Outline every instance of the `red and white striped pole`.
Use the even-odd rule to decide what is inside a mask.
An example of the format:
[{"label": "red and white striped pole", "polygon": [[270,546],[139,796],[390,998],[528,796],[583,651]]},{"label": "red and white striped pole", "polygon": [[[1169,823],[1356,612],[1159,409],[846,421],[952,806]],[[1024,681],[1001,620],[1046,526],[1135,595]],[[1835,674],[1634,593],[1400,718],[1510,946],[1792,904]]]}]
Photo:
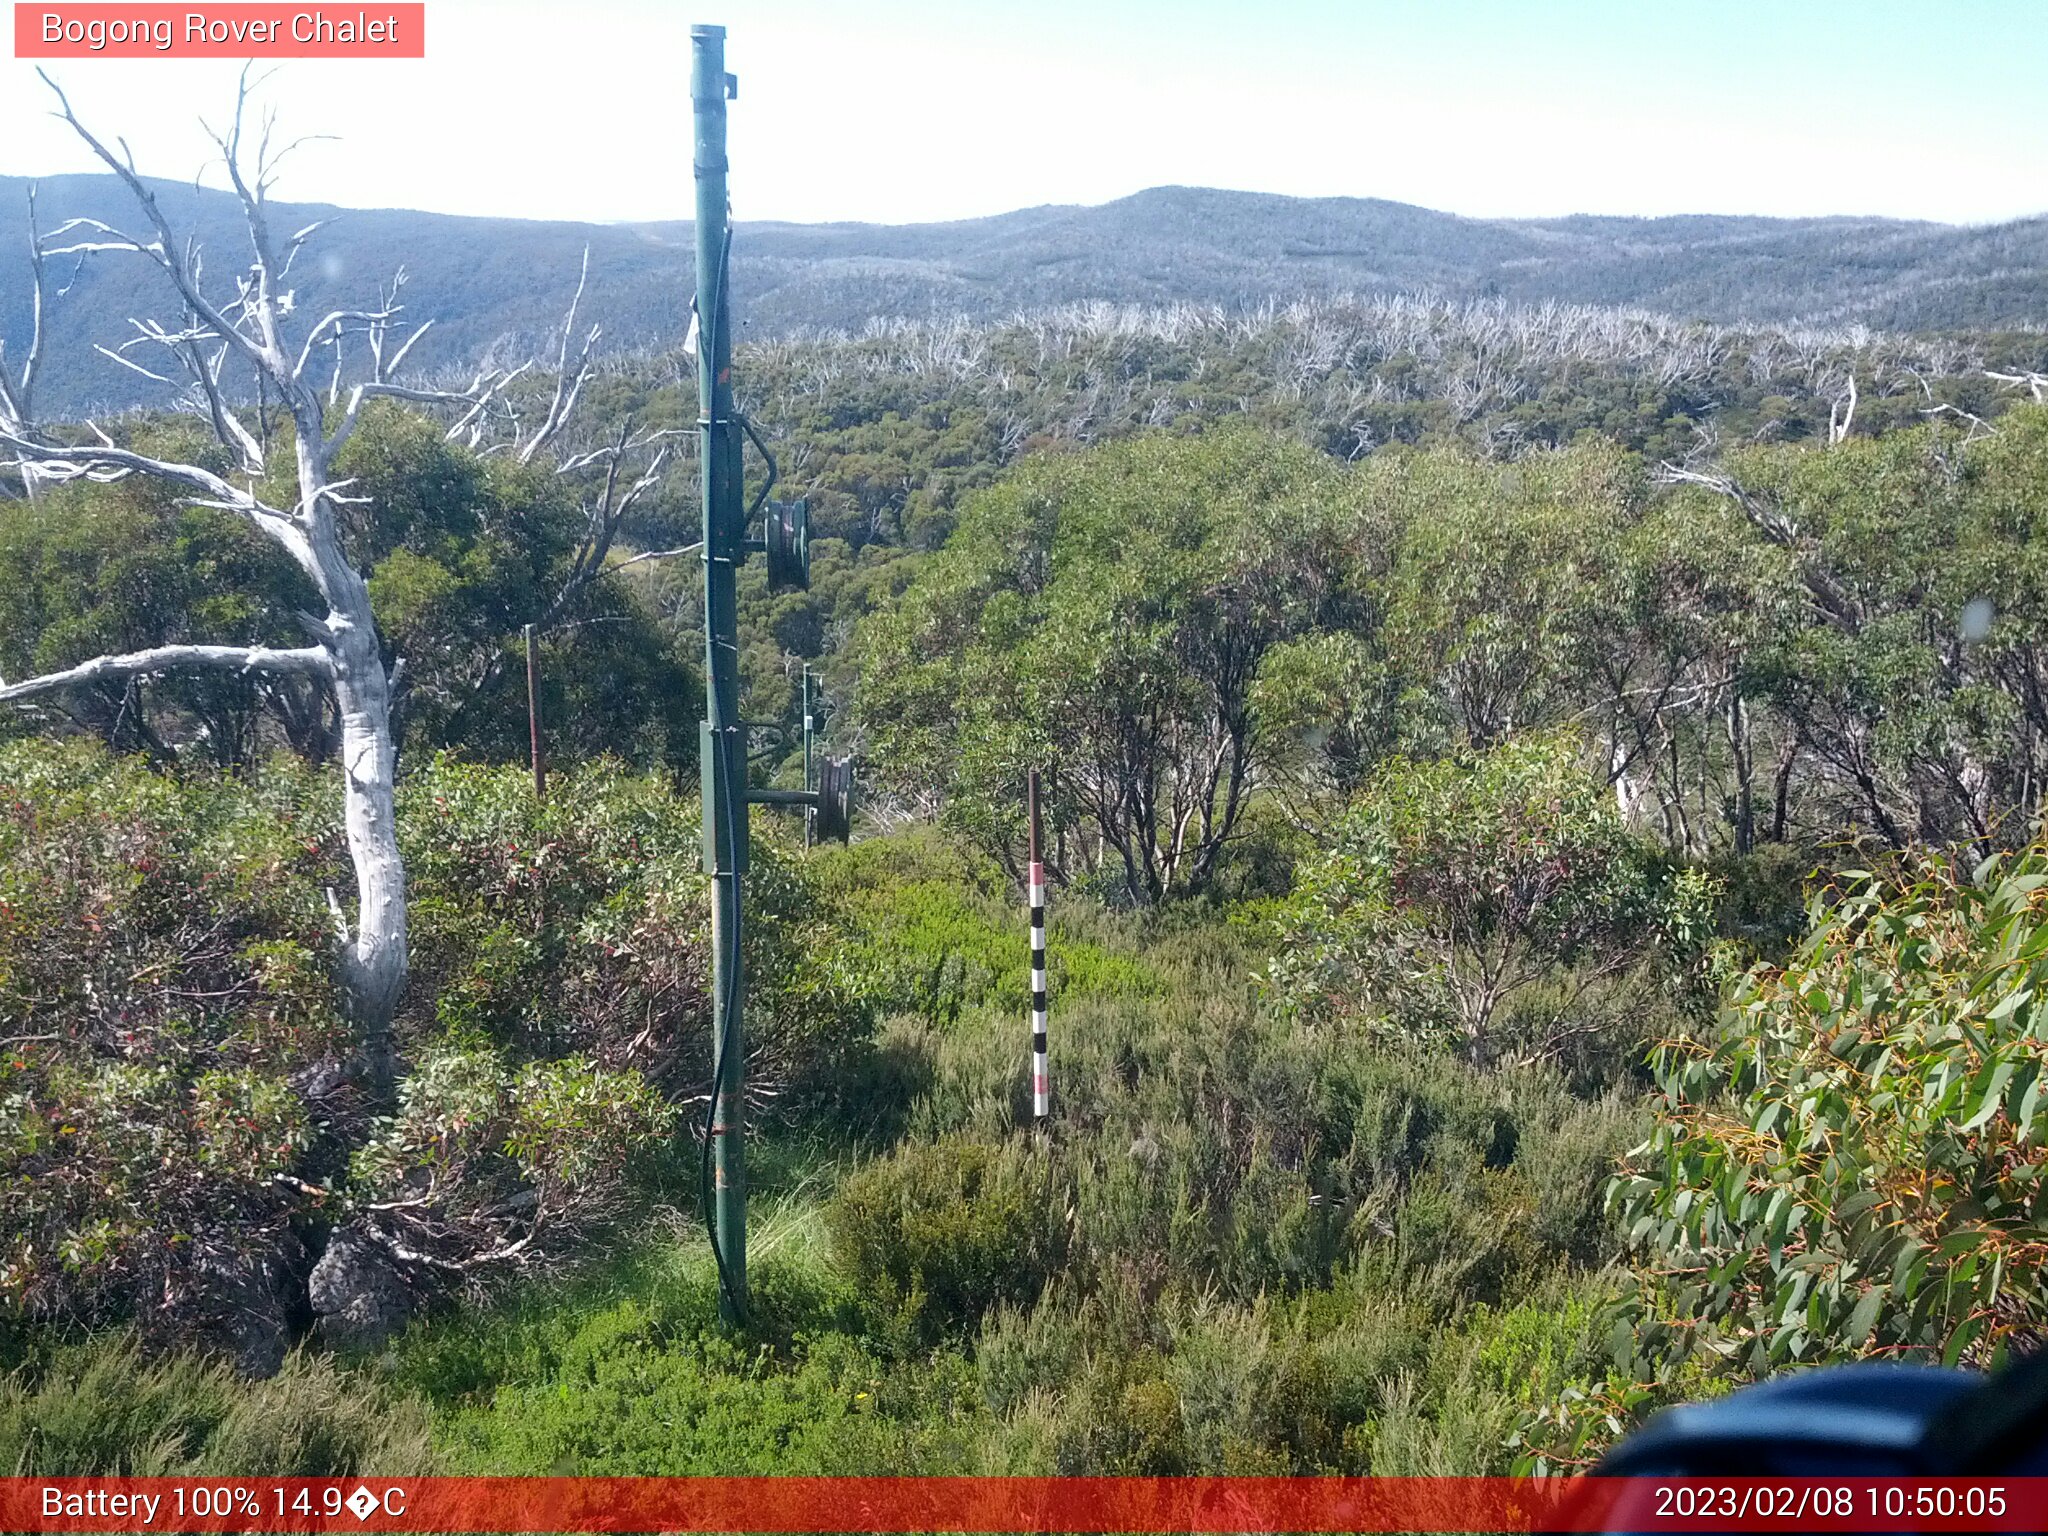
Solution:
[{"label": "red and white striped pole", "polygon": [[1034,1128],[1042,1132],[1046,1127],[1050,1111],[1047,1016],[1048,1012],[1045,920],[1046,887],[1041,851],[1040,791],[1038,771],[1034,768],[1027,772],[1027,794],[1032,1015],[1032,1075]]}]

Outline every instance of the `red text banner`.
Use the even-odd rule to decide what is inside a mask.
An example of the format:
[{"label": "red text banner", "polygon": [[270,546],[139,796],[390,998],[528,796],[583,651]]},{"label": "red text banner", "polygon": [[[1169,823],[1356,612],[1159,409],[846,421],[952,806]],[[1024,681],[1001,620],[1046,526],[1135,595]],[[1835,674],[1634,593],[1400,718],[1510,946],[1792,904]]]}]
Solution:
[{"label": "red text banner", "polygon": [[425,3],[382,3],[326,6],[255,3],[198,4],[18,3],[14,4],[14,51],[17,58],[423,58],[425,54]]},{"label": "red text banner", "polygon": [[2048,1530],[2048,1478],[1970,1479],[1844,1478],[896,1478],[106,1478],[0,1478],[0,1530],[27,1532],[962,1532],[1500,1532],[2001,1531]]}]

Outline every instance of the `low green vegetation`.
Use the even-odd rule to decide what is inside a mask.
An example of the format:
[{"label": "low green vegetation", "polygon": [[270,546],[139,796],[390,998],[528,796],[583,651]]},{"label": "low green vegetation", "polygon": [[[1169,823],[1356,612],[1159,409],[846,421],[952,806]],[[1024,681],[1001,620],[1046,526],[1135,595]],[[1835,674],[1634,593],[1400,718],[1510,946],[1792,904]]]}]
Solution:
[{"label": "low green vegetation", "polygon": [[[1060,996],[1053,1021],[1060,1116],[1048,1142],[1029,1135],[1022,1012],[997,982],[933,1008],[902,980],[942,968],[975,924],[1022,917],[991,896],[959,897],[928,922],[938,870],[973,860],[924,833],[816,855],[807,874],[847,991],[876,1023],[830,1059],[846,1090],[763,1122],[753,1316],[739,1334],[723,1328],[680,1131],[637,1143],[620,1128],[635,1091],[659,1125],[664,1096],[585,1070],[548,1093],[423,1055],[410,1115],[366,1141],[346,1177],[374,1193],[380,1155],[447,1173],[483,1139],[505,1150],[464,1177],[539,1182],[548,1155],[612,1169],[604,1200],[578,1211],[561,1269],[449,1287],[388,1345],[331,1356],[303,1346],[255,1385],[187,1353],[17,1324],[0,1416],[0,1452],[28,1468],[562,1472],[1478,1472],[1577,1464],[1654,1403],[1713,1390],[1777,1361],[1918,1349],[1968,1359],[2032,1326],[2031,1145],[2041,1121],[2025,1035],[2029,995],[1986,984],[2033,963],[2038,855],[1969,876],[1944,866],[1908,888],[1853,885],[1816,913],[1805,947],[1738,982],[1717,1026],[1696,1023],[1711,980],[1696,966],[1654,981],[1567,946],[1548,955],[1548,999],[1582,966],[1589,997],[1622,996],[1669,1041],[1645,1069],[1638,1037],[1610,1021],[1571,1062],[1474,1058],[1425,1011],[1411,1033],[1361,989],[1351,1012],[1273,1006],[1272,922],[1174,912],[1141,919],[1073,910],[1068,942],[1106,982]],[[9,1061],[11,1186],[58,1190],[52,1144],[18,1109],[52,1070]],[[517,808],[518,776],[445,769],[437,815],[470,827]],[[659,827],[668,792],[600,775],[551,817],[562,833],[634,806]],[[60,1262],[36,1281],[106,1298],[137,1261],[119,1243]],[[1517,883],[1511,863],[1438,865],[1439,901],[1496,899]],[[570,1131],[560,1153],[533,1150],[515,1127],[601,1104],[609,1137]],[[1878,1010],[1814,1029],[1804,1013],[1829,994]],[[1499,793],[1499,764],[1456,769],[1465,797]],[[1425,956],[1414,929],[1390,940],[1369,923],[1355,942]],[[1937,1192],[1930,1168],[1974,1180],[1975,1194]],[[1784,1327],[1786,1287],[1797,1288],[1801,1330]],[[477,1128],[420,1142],[416,1123]],[[1539,752],[1516,771],[1557,772]]]},{"label": "low green vegetation", "polygon": [[388,1391],[331,1360],[306,1353],[289,1355],[275,1376],[252,1381],[225,1363],[184,1353],[147,1356],[125,1335],[35,1350],[0,1385],[0,1443],[13,1476],[177,1476],[261,1473],[278,1476],[332,1476],[364,1471],[416,1476],[440,1469],[432,1417],[425,1404],[404,1393]]},{"label": "low green vegetation", "polygon": [[[757,1307],[743,1336],[719,1328],[709,1252],[692,1224],[693,1172],[630,1126],[662,1126],[662,1073],[595,1064],[621,1042],[599,1006],[558,985],[544,1036],[526,1009],[496,1007],[538,927],[557,980],[595,963],[694,849],[686,814],[658,785],[592,769],[536,810],[519,775],[444,766],[412,781],[423,940],[439,1006],[412,1016],[418,1051],[404,1115],[364,1138],[319,1199],[280,1212],[299,1231],[435,1177],[478,1187],[438,1213],[449,1224],[517,1185],[564,1190],[564,1242],[611,1231],[627,1256],[559,1276],[488,1279],[481,1306],[456,1284],[390,1345],[333,1359],[300,1350],[265,1387],[318,1418],[332,1467],[416,1465],[425,1431],[400,1443],[351,1428],[361,1402],[320,1385],[339,1372],[431,1427],[433,1466],[514,1471],[923,1470],[1506,1466],[1536,1359],[1561,1382],[1599,1379],[1603,1180],[1645,1122],[1627,1094],[1578,1092],[1554,1070],[1498,1074],[1423,1047],[1363,1049],[1365,1037],[1270,1015],[1255,998],[1255,942],[1213,916],[1121,918],[1074,904],[1054,923],[1075,978],[1055,1014],[1061,1117],[1048,1144],[1028,1136],[1022,1020],[1010,974],[1023,914],[988,890],[935,877],[974,860],[924,833],[816,856],[802,875],[817,956],[859,1006],[833,1024],[843,1091],[770,1116],[757,1221]],[[47,1323],[17,1335],[5,1451],[46,1469],[89,1462],[159,1399],[229,1391],[218,1369],[109,1336],[57,1345]],[[100,820],[106,796],[157,796],[156,850],[180,849],[172,891],[232,861],[207,815],[249,801],[239,786],[167,779],[66,748],[20,746],[11,772],[73,785],[91,825],[135,822],[132,803]],[[116,1184],[126,1240],[8,1276],[119,1318],[151,1236],[186,1218]],[[57,1192],[81,1152],[35,1127],[65,1053],[43,1050],[9,1061],[11,1185]],[[128,1447],[134,1466],[267,1464],[254,1441],[201,1406],[177,1452]],[[929,1009],[906,983],[964,954],[1003,968]],[[156,1146],[209,1076],[183,1056],[168,1064]],[[84,1210],[9,1206],[17,1255]],[[10,948],[19,976],[61,933],[18,916]],[[45,833],[89,860],[57,793],[40,794]],[[266,835],[301,790],[293,769],[255,801]],[[155,1340],[206,1329],[199,1314],[136,1313]],[[249,1181],[304,1162],[253,1136]],[[97,1450],[74,1439],[59,1412],[106,1416]],[[608,985],[638,984],[657,958],[642,951]],[[205,1061],[243,1050],[222,1024]],[[309,1120],[308,1143],[346,1131]],[[630,1207],[638,1232],[605,1223]]]}]

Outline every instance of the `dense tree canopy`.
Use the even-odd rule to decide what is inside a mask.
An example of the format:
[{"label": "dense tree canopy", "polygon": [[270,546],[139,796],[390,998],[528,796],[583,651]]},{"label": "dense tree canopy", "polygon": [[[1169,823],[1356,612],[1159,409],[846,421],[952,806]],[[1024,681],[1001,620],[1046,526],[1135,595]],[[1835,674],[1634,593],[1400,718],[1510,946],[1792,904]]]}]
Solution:
[{"label": "dense tree canopy", "polygon": [[1081,455],[1046,455],[970,502],[954,536],[868,636],[860,705],[872,753],[894,778],[999,850],[1014,842],[1026,766],[1050,770],[1053,825],[1076,832],[1075,868],[1111,866],[1129,899],[1146,902],[1204,889],[1239,824],[1260,758],[1251,694],[1262,661],[1277,644],[1342,619],[1357,521],[1344,516],[1340,474],[1311,451],[1240,430],[1190,438],[1155,436]]},{"label": "dense tree canopy", "polygon": [[[411,749],[459,748],[503,761],[526,751],[525,681],[514,655],[522,627],[555,609],[586,531],[585,513],[550,467],[521,465],[446,442],[443,428],[416,414],[372,407],[339,464],[378,513],[347,531],[352,554],[366,570],[387,660],[402,663],[395,707],[401,742]],[[0,602],[0,653],[9,677],[54,671],[100,654],[179,642],[296,644],[311,596],[302,573],[242,522],[141,481],[58,487],[0,519],[0,564],[8,596]],[[544,720],[570,755],[622,754],[639,761],[684,766],[695,753],[689,640],[666,633],[630,586],[602,579],[578,590],[543,632]],[[280,740],[314,762],[331,756],[338,736],[331,696],[312,679],[166,675],[70,689],[58,705],[80,728],[167,762],[189,752],[222,767],[247,767]],[[201,452],[187,424],[172,419],[142,441],[166,451]]]},{"label": "dense tree canopy", "polygon": [[1856,833],[1890,846],[1967,838],[1982,849],[2024,840],[2044,782],[2043,566],[2036,526],[2048,491],[2048,411],[2026,406],[1989,431],[1937,422],[1829,447],[1754,446],[1707,470],[1646,473],[1638,459],[1596,443],[1493,462],[1455,449],[1389,451],[1347,468],[1246,429],[1154,437],[1033,461],[965,504],[959,530],[869,626],[862,654],[862,717],[874,770],[885,784],[999,847],[1014,840],[1017,786],[1029,762],[1056,772],[1060,823],[1082,832],[1075,870],[1105,853],[1139,901],[1203,887],[1230,845],[1249,795],[1271,790],[1311,837],[1384,754],[1484,750],[1532,730],[1573,732],[1600,763],[1624,820],[1691,857]]}]

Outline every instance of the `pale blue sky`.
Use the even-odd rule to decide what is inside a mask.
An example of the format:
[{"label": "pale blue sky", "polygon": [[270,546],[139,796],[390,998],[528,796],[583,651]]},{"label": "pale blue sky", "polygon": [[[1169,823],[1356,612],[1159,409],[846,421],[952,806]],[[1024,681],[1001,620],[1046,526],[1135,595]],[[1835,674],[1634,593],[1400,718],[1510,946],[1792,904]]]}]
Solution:
[{"label": "pale blue sky", "polygon": [[[1380,196],[1478,216],[1601,213],[1867,213],[1984,222],[2048,210],[2048,0],[1267,0],[1258,4],[1149,0],[947,0],[429,0],[426,60],[290,62],[270,86],[287,130],[342,136],[300,152],[279,197],[469,213],[598,219],[684,217],[689,210],[688,23],[723,22],[742,89],[731,116],[733,191],[741,218],[920,220],[973,216],[1047,202],[1099,203],[1155,184],[1186,183],[1308,195]],[[206,156],[192,119],[224,104],[233,66],[178,60],[63,62],[58,75],[94,125],[129,137],[146,172],[190,178]],[[0,60],[0,174],[90,169],[83,152],[43,116],[42,88],[25,61]]]}]

